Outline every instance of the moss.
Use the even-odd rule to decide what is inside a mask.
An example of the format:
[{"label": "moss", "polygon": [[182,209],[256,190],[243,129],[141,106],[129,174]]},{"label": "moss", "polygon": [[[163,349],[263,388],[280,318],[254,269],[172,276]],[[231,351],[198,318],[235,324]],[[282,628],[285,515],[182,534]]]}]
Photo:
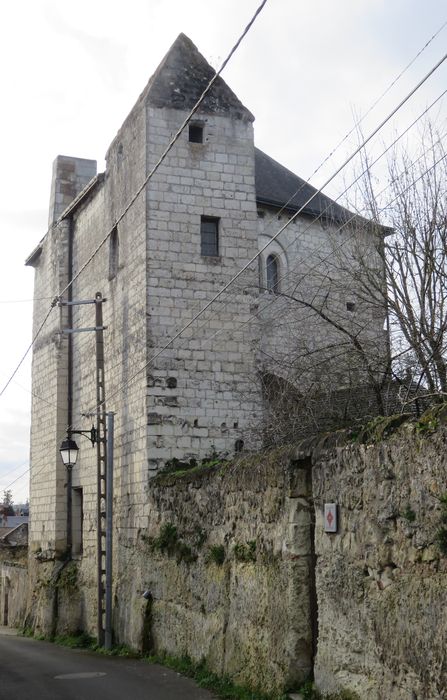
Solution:
[{"label": "moss", "polygon": [[410,523],[413,523],[416,519],[416,514],[414,510],[408,505],[407,505],[405,509],[401,514],[402,517]]},{"label": "moss", "polygon": [[178,532],[176,526],[169,522],[161,526],[159,534],[157,538],[152,539],[151,544],[151,548],[172,555],[175,553],[179,542]]},{"label": "moss", "polygon": [[439,420],[436,415],[431,412],[425,412],[415,425],[415,429],[417,434],[425,436],[433,434],[437,430],[439,426]]},{"label": "moss", "polygon": [[195,545],[197,549],[201,549],[206,540],[207,540],[208,536],[207,532],[202,528],[198,526],[196,526],[194,530],[193,536],[194,544]]},{"label": "moss", "polygon": [[183,461],[176,458],[167,461],[163,469],[154,479],[154,483],[169,483],[169,477],[173,477],[178,478],[187,475],[193,475],[208,471],[216,467],[223,468],[229,463],[227,459],[213,450],[210,455],[204,458],[199,462],[193,458],[188,461]]},{"label": "moss", "polygon": [[234,545],[233,552],[236,560],[242,562],[252,562],[256,561],[256,541],[249,541],[246,543],[238,543]]},{"label": "moss", "polygon": [[75,562],[71,562],[62,570],[58,579],[55,585],[56,587],[65,591],[68,593],[73,594],[79,590],[78,577],[78,570],[77,566]]},{"label": "moss", "polygon": [[197,555],[190,546],[180,538],[176,526],[169,522],[162,525],[158,537],[152,538],[142,535],[142,539],[148,543],[152,551],[157,550],[170,556],[175,556],[178,563],[183,562],[188,564],[197,560]]},{"label": "moss", "polygon": [[178,563],[183,562],[188,564],[192,563],[197,560],[197,554],[193,551],[191,547],[185,543],[180,540],[177,545],[175,553],[176,557],[176,560]]},{"label": "moss", "polygon": [[209,548],[207,558],[207,562],[212,562],[219,566],[223,565],[226,557],[225,551],[225,547],[222,545],[214,545]]},{"label": "moss", "polygon": [[439,528],[436,534],[435,540],[437,545],[440,552],[445,556],[447,555],[447,527],[443,526],[443,527]]},{"label": "moss", "polygon": [[389,437],[401,427],[402,425],[410,420],[411,414],[399,414],[385,417],[381,416],[375,417],[364,426],[351,432],[352,437],[352,441],[364,444],[373,444],[381,441]]}]

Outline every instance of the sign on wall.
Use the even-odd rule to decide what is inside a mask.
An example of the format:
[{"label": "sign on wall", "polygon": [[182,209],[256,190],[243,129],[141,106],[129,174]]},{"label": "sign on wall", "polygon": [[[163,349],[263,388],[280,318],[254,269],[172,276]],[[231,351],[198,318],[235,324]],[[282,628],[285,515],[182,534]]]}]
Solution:
[{"label": "sign on wall", "polygon": [[333,503],[324,503],[324,531],[330,533],[336,533],[338,524],[337,519],[337,504]]}]

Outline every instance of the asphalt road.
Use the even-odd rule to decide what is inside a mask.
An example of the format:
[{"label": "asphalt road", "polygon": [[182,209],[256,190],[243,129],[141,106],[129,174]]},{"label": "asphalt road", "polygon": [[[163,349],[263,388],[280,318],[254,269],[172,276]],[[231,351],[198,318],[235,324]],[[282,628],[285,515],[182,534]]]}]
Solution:
[{"label": "asphalt road", "polygon": [[39,641],[10,634],[8,630],[0,628],[0,700],[211,700],[216,697],[206,690],[198,688],[194,682],[168,669],[139,660],[120,657],[109,657],[82,650],[74,650]]}]

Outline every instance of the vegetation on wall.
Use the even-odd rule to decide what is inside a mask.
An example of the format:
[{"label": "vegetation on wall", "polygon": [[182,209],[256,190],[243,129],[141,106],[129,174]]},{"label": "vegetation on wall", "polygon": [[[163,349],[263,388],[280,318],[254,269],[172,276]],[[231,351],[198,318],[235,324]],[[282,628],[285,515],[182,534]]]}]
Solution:
[{"label": "vegetation on wall", "polygon": [[169,522],[161,526],[159,534],[156,538],[145,538],[149,545],[152,551],[158,551],[169,556],[175,556],[177,562],[191,563],[197,560],[197,555],[190,546],[184,541],[180,537],[176,526]]},{"label": "vegetation on wall", "polygon": [[252,540],[245,543],[236,543],[234,546],[233,551],[235,559],[240,562],[252,562],[256,561],[256,542]]}]

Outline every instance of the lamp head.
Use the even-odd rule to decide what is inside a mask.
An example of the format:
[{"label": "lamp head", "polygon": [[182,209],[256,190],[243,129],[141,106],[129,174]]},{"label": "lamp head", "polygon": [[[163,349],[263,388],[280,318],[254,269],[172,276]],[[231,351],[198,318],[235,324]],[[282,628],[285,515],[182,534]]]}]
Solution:
[{"label": "lamp head", "polygon": [[72,468],[76,463],[79,449],[75,441],[68,437],[62,442],[60,448],[60,452],[62,460],[64,464],[67,468]]}]

